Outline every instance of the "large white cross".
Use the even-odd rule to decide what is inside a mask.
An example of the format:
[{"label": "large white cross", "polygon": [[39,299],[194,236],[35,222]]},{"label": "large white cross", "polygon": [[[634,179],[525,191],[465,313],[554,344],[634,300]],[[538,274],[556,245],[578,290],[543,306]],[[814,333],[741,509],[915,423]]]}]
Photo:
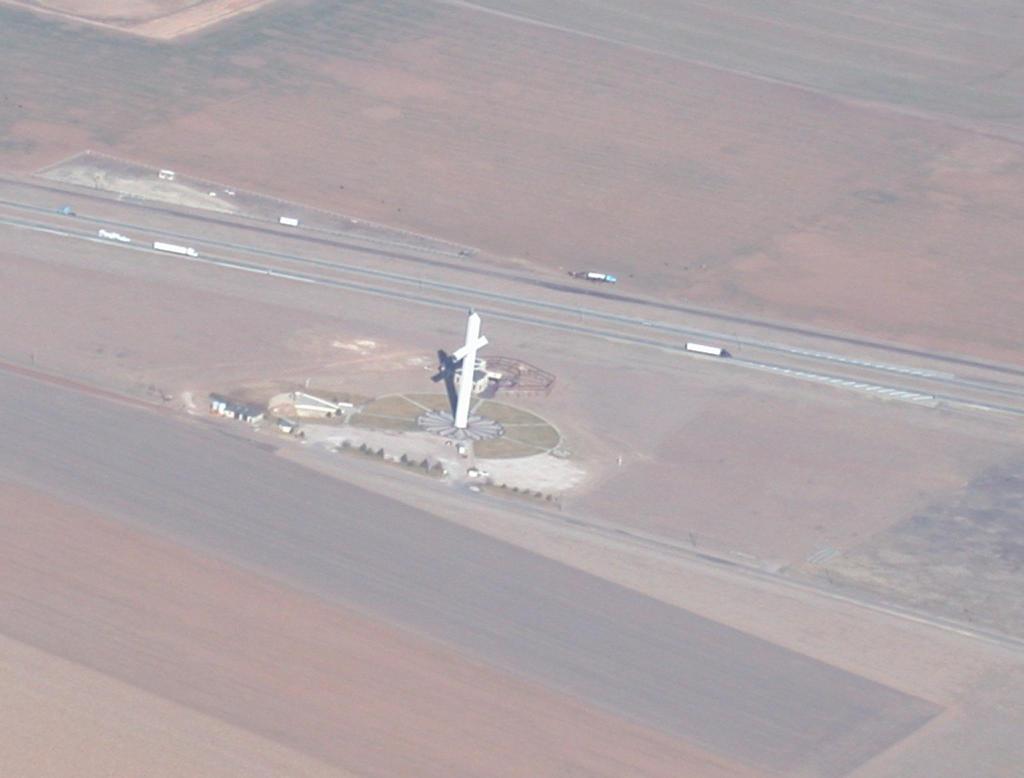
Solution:
[{"label": "large white cross", "polygon": [[462,360],[462,365],[459,385],[457,391],[457,399],[454,423],[456,429],[466,429],[468,425],[468,420],[474,381],[477,351],[488,343],[486,336],[480,336],[481,320],[478,314],[470,310],[467,323],[465,344],[453,353],[452,357],[455,361]]}]

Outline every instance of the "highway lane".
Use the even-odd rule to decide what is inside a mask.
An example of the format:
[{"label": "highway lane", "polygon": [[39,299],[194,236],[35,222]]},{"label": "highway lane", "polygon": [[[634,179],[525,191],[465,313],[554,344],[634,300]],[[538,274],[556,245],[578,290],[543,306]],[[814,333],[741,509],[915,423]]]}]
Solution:
[{"label": "highway lane", "polygon": [[[344,241],[339,237],[324,237],[299,231],[284,233],[278,229],[215,215],[195,212],[186,214],[171,208],[152,203],[113,200],[101,194],[84,190],[68,190],[39,183],[0,178],[5,185],[95,200],[105,204],[146,211],[187,221],[192,224],[207,224],[233,228],[260,235],[356,252],[373,257],[392,259],[455,271],[462,275],[476,275],[542,288],[563,294],[628,304],[650,309],[680,313],[726,324],[747,326],[771,332],[875,351],[895,357],[908,357],[936,362],[951,367],[969,368],[1015,377],[1024,376],[1024,367],[982,361],[968,356],[937,353],[898,344],[888,343],[693,306],[630,295],[608,289],[556,282],[544,278],[479,267],[467,262],[452,262],[429,258],[391,249],[372,248]],[[676,327],[652,321],[651,326],[663,326],[682,335],[690,334],[813,359],[853,364],[866,369],[923,375],[931,371],[921,371],[872,359],[855,359],[817,349],[795,348],[757,338],[741,338],[733,333],[722,333],[691,327]],[[194,233],[164,230],[163,235],[182,241],[218,245],[260,253],[256,247],[205,240]],[[49,214],[52,209],[10,200],[0,200],[0,205]],[[96,223],[125,229],[154,230],[131,222],[91,219]],[[333,263],[336,268],[357,272],[373,269],[348,267],[340,263]],[[389,274],[419,284],[423,280],[411,275]],[[606,312],[587,309],[587,314],[597,317],[612,316]],[[282,259],[309,260],[293,254],[277,254]],[[580,311],[580,306],[564,305],[565,310]],[[619,317],[636,323],[644,320],[637,317]],[[526,302],[521,296],[510,299]],[[263,251],[263,255],[270,256],[275,253]]]},{"label": "highway lane", "polygon": [[[231,245],[209,241],[195,241],[203,250],[197,258],[154,251],[145,240],[124,244],[101,239],[75,226],[77,220],[55,220],[52,224],[0,217],[2,225],[99,243],[123,250],[154,254],[172,261],[190,262],[296,282],[330,287],[433,307],[463,310],[468,302],[479,303],[476,298],[579,315],[622,325],[632,324],[643,332],[643,336],[513,312],[502,308],[475,307],[492,317],[630,344],[656,348],[690,357],[685,341],[671,336],[690,332],[670,325],[580,309],[539,301],[530,301],[444,283],[413,279],[386,271],[358,268],[354,272],[392,284],[380,286],[328,276],[282,270],[276,265],[212,254],[206,245]],[[789,365],[761,360],[734,358],[722,361],[723,365],[748,368],[886,399],[934,406],[939,403],[968,410],[1024,416],[1024,406],[1007,404],[1003,398],[1024,398],[1024,389],[1010,385],[965,379],[953,375],[879,365],[799,349],[769,346],[766,350],[799,359],[809,355],[841,369],[856,370],[865,367],[898,374],[903,381],[929,381],[949,385],[968,394],[940,394],[906,385],[879,384],[829,372],[803,370]],[[319,267],[325,271],[348,270],[346,266],[322,260],[305,259],[265,249],[251,248],[248,253]],[[670,337],[661,340],[649,337],[647,333],[659,333]],[[150,230],[152,236],[173,237],[158,230]],[[404,290],[413,283],[417,286],[416,292]],[[433,295],[424,293],[423,287],[431,288]],[[1000,397],[995,402],[989,397],[992,393]]]},{"label": "highway lane", "polygon": [[470,655],[721,754],[785,774],[839,776],[921,726],[938,712],[931,704],[433,517],[425,512],[314,473],[274,456],[267,446],[227,434],[227,428],[141,409],[0,371],[0,477],[16,480],[286,581],[332,601],[350,605],[449,644]]},{"label": "highway lane", "polygon": [[[252,264],[251,257],[326,270],[417,289],[420,301],[429,302],[425,289],[439,294],[460,295],[463,307],[467,300],[507,307],[511,306],[585,318],[617,326],[661,333],[679,339],[731,345],[765,353],[773,358],[826,364],[829,368],[867,373],[881,373],[887,376],[952,386],[969,392],[978,391],[1003,397],[1024,398],[1024,387],[1005,383],[1001,368],[999,380],[980,380],[913,366],[899,365],[770,342],[755,338],[709,331],[670,323],[532,298],[527,298],[365,266],[313,257],[207,237],[199,238],[177,232],[79,215],[76,221],[128,230],[138,239],[141,231],[150,239],[154,237],[203,248],[203,254],[212,259],[230,259],[221,255],[212,255],[209,246],[242,257],[243,261],[222,266],[285,277],[266,266]],[[877,385],[874,381],[845,381],[821,373],[812,379],[831,386],[860,389],[860,385],[870,385],[869,392],[879,392],[896,400],[912,396],[916,402],[930,391],[917,391],[910,387]],[[45,214],[49,222],[66,234],[92,239],[92,234],[75,228],[66,217],[55,218],[51,210],[0,199],[0,207]],[[1006,411],[1009,406],[1001,402],[987,402],[982,398],[964,398],[963,406],[973,409]],[[762,359],[757,362],[778,375],[796,377],[812,375],[814,371],[793,370]],[[0,223],[31,228],[33,223],[20,219],[3,219]],[[356,291],[372,291],[364,284],[335,284]],[[289,274],[290,279],[312,281],[297,274]],[[651,341],[646,336],[629,342]],[[508,317],[529,322],[529,317]],[[294,236],[274,234],[289,240]]]}]

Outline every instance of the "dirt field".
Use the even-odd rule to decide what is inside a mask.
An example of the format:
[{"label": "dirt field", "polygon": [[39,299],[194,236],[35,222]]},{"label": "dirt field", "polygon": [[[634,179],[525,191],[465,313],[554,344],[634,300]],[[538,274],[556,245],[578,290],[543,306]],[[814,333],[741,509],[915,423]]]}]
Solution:
[{"label": "dirt field", "polygon": [[[413,630],[480,660],[678,738],[780,773],[832,776],[853,768],[932,720],[942,708],[661,603],[444,522],[423,511],[281,462],[262,445],[225,435],[208,425],[129,408],[4,372],[2,471],[117,516],[119,521],[314,594],[322,602],[351,607]],[[181,603],[163,592],[177,578],[202,584],[207,603],[217,604],[221,593],[200,570],[177,571],[173,559],[163,565],[148,563],[156,578],[128,589],[133,595],[153,591],[185,612],[184,625],[171,636],[198,648],[196,680],[218,711],[226,705],[237,677],[279,609],[290,616],[279,631],[291,651],[274,650],[257,664],[268,677],[266,694],[286,707],[296,705],[316,716],[316,732],[339,724],[338,692],[327,689],[328,711],[311,694],[287,701],[279,690],[304,691],[309,672],[347,652],[315,639],[309,649],[293,636],[305,633],[301,611],[273,598],[266,602],[260,585],[239,581],[251,623],[210,627],[184,585]],[[166,621],[123,595],[125,574],[142,554],[119,552],[118,543],[101,530],[85,529],[117,563],[90,563],[74,533],[61,533],[73,552],[67,564],[33,566],[30,554],[15,548],[13,558],[27,560],[30,579],[14,587],[53,603],[31,611],[74,633],[67,615],[93,607],[123,645],[134,624]],[[274,718],[277,704],[264,704],[262,689],[241,681],[253,706],[248,718],[258,724]],[[138,668],[144,679],[166,663],[160,650],[131,652],[126,669]],[[30,616],[30,627],[12,617],[4,631],[38,637],[47,630]],[[99,594],[76,582],[95,569],[103,577]],[[228,652],[208,648],[221,629],[236,642]],[[49,595],[49,582],[68,581],[76,596]],[[324,636],[332,620],[322,612],[310,620]],[[351,672],[364,673],[366,665],[357,659],[345,662]],[[223,681],[215,671],[226,662]],[[26,567],[12,562],[14,574]]]},{"label": "dirt field", "polygon": [[[799,561],[822,542],[841,547],[899,520],[898,506],[913,506],[955,489],[1008,450],[1004,434],[982,421],[965,424],[924,409],[849,398],[814,387],[764,384],[754,389],[748,376],[726,373],[703,361],[668,368],[657,352],[631,353],[625,347],[559,343],[551,334],[493,321],[487,335],[508,354],[543,354],[543,366],[560,376],[553,395],[519,402],[559,424],[575,457],[598,475],[570,509],[686,538],[695,526],[702,549],[705,543],[769,558]],[[443,313],[395,308],[385,311],[377,300],[351,296],[339,307],[336,294],[277,285],[243,274],[243,278],[112,252],[111,247],[76,244],[73,252],[58,238],[18,234],[18,252],[4,255],[3,280],[13,302],[4,308],[2,353],[26,365],[34,354],[37,366],[145,396],[151,383],[180,403],[181,393],[216,380],[237,384],[289,373],[296,381],[308,373],[339,390],[358,392],[379,381],[397,391],[420,379],[427,391],[433,347],[458,337],[460,322]],[[759,506],[756,490],[680,491],[679,485],[707,479],[721,485],[754,469],[776,490],[774,500]],[[747,459],[766,446],[779,453],[782,439],[793,453],[772,458],[771,469]],[[714,456],[720,418],[728,422],[731,445],[723,462]],[[869,505],[859,506],[853,499],[865,474],[876,480]],[[900,467],[890,478],[874,459],[881,444]],[[705,593],[709,616],[722,609],[721,592],[713,587]],[[774,636],[799,643],[813,639],[814,627]],[[650,465],[658,456],[674,459],[669,473]],[[925,450],[933,467],[908,470]],[[886,757],[898,776],[908,763],[894,755]],[[820,486],[805,490],[811,463]],[[337,347],[374,341],[373,351]],[[881,660],[872,673],[884,677],[889,671]],[[635,585],[651,585],[649,573],[633,580]],[[631,371],[613,370],[628,358]],[[614,458],[625,452],[621,473]],[[971,707],[987,697],[970,695]],[[909,742],[896,751],[915,753]],[[830,501],[829,494],[850,496]]]},{"label": "dirt field", "polygon": [[811,5],[777,0],[732,0],[712,5],[698,0],[679,0],[668,5],[654,0],[602,4],[599,14],[588,0],[563,0],[557,4],[539,0],[455,0],[450,4],[491,12],[501,17],[594,38],[610,45],[647,50],[669,58],[698,61],[717,68],[875,104],[883,104],[895,110],[940,116],[1012,134],[1024,128],[1018,99],[1022,85],[1018,40],[1023,24],[1014,4],[998,0],[975,3],[968,9],[943,3],[892,5],[881,0],[867,0],[853,4],[836,1]]},{"label": "dirt field", "polygon": [[[10,484],[0,484],[5,539],[0,580],[5,688],[13,695],[0,717],[23,732],[47,732],[48,749],[29,750],[5,737],[1,746],[35,775],[62,775],[71,761],[78,775],[122,774],[141,764],[143,749],[160,723],[161,744],[153,756],[155,769],[223,774],[349,775],[414,776],[466,774],[511,775],[677,775],[681,765],[694,776],[742,776],[750,773],[465,659],[442,647],[247,573]],[[122,748],[82,751],[98,714],[110,708],[115,714],[110,725],[125,738]],[[35,696],[41,706],[23,721],[15,711]],[[204,720],[211,723],[201,739],[206,745],[194,751],[195,730]],[[60,722],[70,730],[55,743],[49,727]],[[119,703],[134,702],[130,730]],[[37,672],[47,666],[58,671],[44,682]]]},{"label": "dirt field", "polygon": [[[0,166],[28,172],[87,146],[324,207],[556,266],[608,268],[629,290],[1019,362],[1019,285],[1015,284],[1024,160],[1011,130],[1021,122],[1008,108],[1020,94],[1019,71],[1008,58],[1017,21],[995,4],[951,26],[921,11],[878,9],[853,18],[841,8],[778,12],[802,17],[771,27],[771,47],[750,46],[749,36],[765,32],[755,13],[737,3],[729,33],[699,49],[663,51],[651,42],[653,5],[629,17],[615,9],[578,14],[598,31],[582,35],[555,28],[583,5],[568,3],[553,11],[522,1],[523,13],[563,14],[544,27],[459,4],[396,2],[271,6],[175,47],[158,47],[95,32],[66,32],[41,19],[5,11],[2,46],[12,74],[0,112]],[[663,42],[679,39],[679,30],[714,28],[713,12],[660,11]],[[748,53],[748,62],[711,68],[691,63],[720,51]],[[950,72],[968,59],[975,79],[992,78],[984,89]],[[825,68],[818,60],[837,40],[843,54]],[[869,69],[862,63],[875,47],[886,54]],[[61,47],[60,66],[46,58],[49,45]]]},{"label": "dirt field", "polygon": [[[87,149],[450,241],[540,269],[603,269],[620,276],[619,290],[1022,365],[1021,229],[1024,204],[1023,17],[996,0],[963,9],[879,4],[708,3],[369,0],[337,3],[279,2],[170,44],[0,5],[0,173],[32,174]],[[486,334],[500,353],[531,360],[559,377],[552,395],[511,401],[552,422],[585,479],[541,522],[534,506],[467,497],[430,478],[408,487],[399,467],[379,474],[358,458],[332,465],[340,474],[501,538],[943,707],[931,724],[853,771],[854,778],[1016,776],[1024,676],[1019,656],[841,602],[757,589],[670,556],[653,560],[622,543],[586,544],[568,530],[578,518],[641,532],[845,595],[866,596],[1021,635],[1020,426],[1005,419],[881,401],[796,381],[490,320]],[[63,775],[69,763],[100,774],[153,774],[445,775],[507,767],[508,774],[738,775],[741,769],[391,626],[0,481],[6,543],[0,553],[0,667],[4,667],[2,723],[20,737],[0,742],[0,760],[26,774]],[[0,226],[0,360],[123,393],[178,413],[203,411],[205,393],[233,387],[319,385],[362,396],[429,390],[435,350],[459,342],[461,322],[448,312],[172,261]],[[123,28],[168,40],[242,6],[206,2],[179,17],[169,5],[123,5]],[[56,726],[70,733],[59,749],[35,749]],[[88,750],[106,724],[117,734],[111,748]],[[99,11],[62,3],[59,14]],[[297,441],[285,459],[312,454]]]},{"label": "dirt field", "polygon": [[169,40],[201,29],[262,6],[271,0],[200,0],[196,3],[184,0],[66,0],[1,0],[11,5],[29,9],[35,12],[161,40]]},{"label": "dirt field", "polygon": [[[109,247],[75,247],[74,256],[79,266],[32,261],[11,252],[2,253],[1,277],[18,291],[0,313],[8,327],[0,353],[7,360],[121,390],[148,399],[170,396],[179,408],[185,391],[192,393],[200,404],[205,404],[206,392],[282,380],[294,388],[312,374],[337,390],[364,392],[376,386],[408,389],[410,376],[426,381],[424,369],[408,360],[430,355],[431,338],[422,336],[419,344],[383,327],[371,326],[373,304],[350,306],[338,317],[335,295],[325,295],[309,313],[297,299],[287,303],[288,289],[265,289],[271,297],[246,299],[232,292],[232,283],[217,273],[205,277],[210,286],[205,289],[201,274],[188,280],[175,267],[161,267],[160,261],[143,257],[121,265],[122,274],[102,271]],[[42,255],[65,250],[58,244],[38,243],[29,236],[19,236],[27,250]],[[345,348],[349,341],[370,335],[377,338],[374,352],[364,353]],[[57,315],[37,316],[41,308]],[[286,298],[272,299],[283,291]]]},{"label": "dirt field", "polygon": [[10,774],[60,778],[71,775],[86,776],[139,775],[171,778],[185,774],[226,778],[243,774],[271,778],[281,775],[346,778],[357,775],[316,760],[261,737],[90,668],[3,636],[0,640],[1,688],[5,700],[0,717],[6,735],[0,742],[0,758]]},{"label": "dirt field", "polygon": [[1024,463],[1018,458],[1011,459],[984,472],[956,493],[921,510],[903,522],[828,562],[823,571],[835,582],[869,589],[917,608],[1024,637],[1024,603],[1019,596],[1024,584],[1024,544],[1020,524],[1024,499]]},{"label": "dirt field", "polygon": [[[657,352],[634,352],[622,346],[583,341],[587,350],[566,347],[554,334],[495,321],[488,323],[489,338],[509,354],[544,356],[544,367],[560,376],[556,391],[548,398],[516,398],[513,402],[555,424],[576,464],[587,471],[587,482],[562,499],[565,510],[668,537],[710,551],[744,555],[775,568],[801,565],[814,554],[832,556],[855,549],[937,501],[945,500],[986,470],[1008,460],[1017,449],[1015,429],[993,420],[874,400],[788,380],[757,377],[701,362],[666,363]],[[56,239],[26,235],[18,254],[5,255],[6,279],[13,298],[1,316],[0,357],[113,388],[180,408],[191,402],[201,413],[207,391],[290,380],[294,386],[307,380],[364,395],[437,389],[429,381],[435,348],[458,337],[458,319],[441,312],[398,306],[385,309],[372,298],[350,297],[340,309],[334,294],[134,257],[129,261],[103,246],[84,246],[67,256]],[[357,341],[374,342],[374,349],[345,347]],[[53,257],[48,262],[28,261],[26,253]],[[59,310],[65,315],[40,317],[37,312]]]}]

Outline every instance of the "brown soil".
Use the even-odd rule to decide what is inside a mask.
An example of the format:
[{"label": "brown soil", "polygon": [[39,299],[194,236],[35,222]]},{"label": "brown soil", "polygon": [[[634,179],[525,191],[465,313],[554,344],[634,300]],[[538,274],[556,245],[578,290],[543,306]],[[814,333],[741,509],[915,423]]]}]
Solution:
[{"label": "brown soil", "polygon": [[[559,368],[561,391],[550,400],[558,407],[544,414],[572,430],[566,444],[589,462],[593,478],[584,494],[566,501],[566,508],[674,538],[699,550],[740,552],[776,564],[797,563],[820,548],[848,549],[928,504],[932,498],[957,490],[981,469],[1015,452],[1013,428],[997,433],[998,421],[947,416],[941,411],[885,402],[798,382],[756,379],[719,368],[690,365],[636,379],[642,368],[617,373],[581,362]],[[602,423],[609,428],[592,434]],[[587,419],[570,426],[569,419]]]},{"label": "brown soil", "polygon": [[[214,560],[208,559],[25,489],[0,482],[0,522],[5,539],[0,555],[0,633],[52,656],[28,652],[28,659],[43,664],[66,660],[53,685],[89,683],[93,688],[92,710],[115,705],[126,697],[142,700],[131,741],[134,747],[153,730],[153,715],[171,706],[177,715],[160,723],[171,730],[161,749],[184,768],[248,739],[258,747],[238,757],[258,766],[263,756],[273,756],[286,774],[318,774],[312,760],[365,775],[580,775],[719,776],[747,774],[687,747],[479,665],[433,643]],[[3,739],[22,764],[44,766],[73,758],[82,741],[49,732],[44,750]],[[109,763],[122,775],[139,757],[135,749],[116,749],[107,738],[87,765],[77,764],[76,775],[100,775]],[[13,677],[3,674],[17,701],[38,691],[39,680],[28,673]],[[208,716],[219,721],[203,738],[213,740],[196,754],[187,754],[196,722]],[[75,722],[77,736],[86,731],[95,714],[78,706],[56,718]],[[27,652],[4,642],[5,665]],[[56,693],[81,707],[82,699],[58,687]],[[239,766],[234,774],[261,774]]]},{"label": "brown soil", "polygon": [[[0,253],[3,263],[0,273],[11,300],[0,311],[4,332],[0,339],[0,358],[154,399],[166,394],[179,400],[182,392],[191,391],[204,403],[206,391],[227,392],[254,386],[245,396],[264,403],[273,392],[270,387],[300,388],[309,376],[337,392],[345,390],[359,394],[401,369],[401,382],[408,387],[410,369],[404,367],[405,353],[386,346],[372,359],[333,346],[339,337],[368,334],[371,307],[347,306],[348,316],[340,317],[324,313],[337,306],[327,295],[319,312],[257,299],[243,300],[232,291],[232,281],[216,273],[206,278],[214,284],[206,289],[198,276],[189,280],[176,268],[141,258],[119,266],[128,273],[103,272],[110,248],[86,245],[75,249],[74,256],[96,270],[33,261],[12,253]],[[51,249],[27,236],[21,236],[20,251],[46,257]],[[157,279],[138,276],[138,271],[157,274]],[[365,376],[361,385],[352,384],[357,376]],[[385,327],[373,330],[379,338]]]},{"label": "brown soil", "polygon": [[154,39],[169,40],[201,29],[239,14],[252,11],[273,0],[149,0],[93,0],[0,0],[21,7],[103,27],[108,27]]},{"label": "brown soil", "polygon": [[143,775],[153,778],[176,778],[187,775],[221,778],[294,776],[304,778],[354,778],[357,774],[313,759],[267,739],[118,679],[5,636],[0,636],[0,691],[5,703],[0,708],[0,723],[5,735],[0,741],[0,761],[9,775],[51,778]]},{"label": "brown soil", "polygon": [[[0,166],[27,170],[83,145],[306,203],[562,268],[588,267],[616,272],[625,290],[1019,363],[1021,298],[1017,278],[1024,181],[1024,155],[1018,143],[929,119],[697,65],[655,53],[443,4],[398,3],[394,8],[355,2],[331,8],[266,8],[252,24],[241,23],[116,71],[98,67],[96,60],[117,60],[121,45],[116,38],[75,42],[56,37],[34,39],[14,26],[0,42],[12,70]],[[61,48],[62,73],[46,67],[55,46]],[[68,83],[65,72],[92,74]]]},{"label": "brown soil", "polygon": [[[675,523],[661,527],[682,537],[694,517],[705,523],[707,532],[759,553],[810,551],[806,535],[824,518],[827,531],[842,539],[896,520],[895,510],[965,479],[980,463],[1006,455],[1005,436],[985,436],[985,426],[926,410],[847,397],[820,388],[758,380],[706,363],[666,364],[661,355],[590,341],[574,342],[571,351],[553,335],[495,322],[489,337],[525,354],[545,353],[544,367],[559,373],[558,389],[549,397],[522,401],[524,406],[565,426],[570,447],[586,460],[612,471],[617,452],[626,451],[623,480],[609,481],[593,512],[624,524],[672,517]],[[2,280],[11,297],[3,315],[2,350],[25,358],[31,349],[50,366],[120,388],[127,382],[160,376],[179,389],[226,376],[232,381],[319,369],[338,378],[324,385],[350,386],[382,379],[390,392],[407,389],[415,379],[427,384],[429,372],[408,366],[396,343],[429,356],[436,344],[458,338],[460,321],[443,312],[412,311],[353,296],[339,307],[337,295],[189,267],[183,269],[145,258],[125,259],[110,249],[15,233],[19,237],[2,262]],[[809,643],[827,661],[834,650],[852,670],[870,664],[872,676],[900,685],[920,670],[889,662],[892,636],[887,628],[866,639],[857,613],[827,627],[793,605],[780,625],[776,601],[746,609],[747,596],[697,575],[683,585],[672,577],[658,594],[664,598],[703,599],[700,610],[713,619],[728,611],[735,625],[755,624],[760,633],[798,648]],[[364,356],[334,348],[332,342],[368,337],[381,344],[372,366]],[[735,494],[680,493],[676,482],[703,479],[726,486],[736,482]],[[809,471],[843,498],[818,513],[805,509],[822,500],[821,484],[805,486]],[[761,513],[758,491],[747,491],[748,476],[775,488]],[[943,677],[932,682],[952,694],[951,670],[931,657],[929,668],[942,667]],[[640,567],[629,585],[653,587],[651,570]],[[564,550],[571,563],[580,563],[580,544],[570,537]],[[724,434],[732,440],[724,462],[712,457]],[[675,462],[671,471],[647,466],[656,454]],[[594,564],[594,572],[622,570],[615,558]],[[852,498],[862,496],[865,473],[873,485],[863,505]],[[522,525],[503,516],[495,523],[505,530]],[[632,499],[615,503],[620,489]],[[94,558],[82,565],[96,569]]]},{"label": "brown soil", "polygon": [[[196,41],[188,51],[166,53],[126,72],[101,72],[84,63],[99,49],[116,58],[117,39],[92,42],[81,52],[54,39],[34,46],[44,58],[49,46],[61,45],[66,69],[96,73],[71,85],[55,81],[18,41],[18,75],[7,91],[22,109],[12,113],[3,165],[28,170],[32,160],[56,160],[71,143],[62,139],[68,132],[94,148],[365,218],[463,242],[555,267],[592,267],[616,272],[627,290],[1019,362],[1019,286],[1016,281],[1024,155],[1017,144],[923,118],[851,102],[453,6],[401,4],[394,10],[358,2],[333,9],[267,9],[259,17],[260,36],[245,35],[246,24]],[[122,90],[131,90],[132,116],[124,116]]]},{"label": "brown soil", "polygon": [[[559,337],[493,322],[488,337],[526,353],[548,353],[545,367],[559,374],[559,389],[548,398],[513,401],[555,423],[575,461],[588,470],[591,480],[565,501],[565,509],[719,550],[738,551],[775,562],[797,564],[820,548],[850,549],[960,486],[1013,451],[1012,431],[998,432],[982,419],[944,416],[941,411],[883,402],[785,379],[760,377],[707,363],[687,362],[667,371],[657,353],[639,354],[619,346],[587,342],[574,354],[559,354]],[[230,275],[133,258],[128,266],[104,247],[75,247],[73,262],[94,266],[94,271],[5,254],[3,279],[11,297],[0,313],[0,358],[123,390],[158,402],[166,394],[176,406],[187,390],[201,409],[207,392],[274,381],[300,386],[309,375],[324,386],[378,396],[420,384],[429,390],[429,371],[405,365],[408,354],[430,355],[437,342],[457,335],[458,317],[400,306],[384,307],[374,298],[351,297],[340,309],[335,294]],[[334,342],[373,336],[381,345],[372,358],[331,346]],[[51,257],[55,239],[25,237],[18,251]],[[129,274],[104,272],[131,267]]]}]

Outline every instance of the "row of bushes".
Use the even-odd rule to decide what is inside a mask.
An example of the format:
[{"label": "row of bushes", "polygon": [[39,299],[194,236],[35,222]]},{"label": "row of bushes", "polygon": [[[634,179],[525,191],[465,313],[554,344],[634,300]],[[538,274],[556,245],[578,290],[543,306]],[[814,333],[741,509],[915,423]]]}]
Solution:
[{"label": "row of bushes", "polygon": [[[445,474],[444,465],[439,461],[428,458],[418,461],[412,459],[404,453],[398,460],[391,460],[402,466],[418,469],[429,475],[440,477]],[[364,455],[386,460],[387,458],[384,448],[373,449],[364,442],[357,447],[353,447],[350,441],[345,439],[337,449],[353,451]]]},{"label": "row of bushes", "polygon": [[[416,469],[428,475],[442,477],[446,472],[441,462],[427,458],[417,461],[404,454],[398,460],[389,460],[403,466]],[[517,496],[545,501],[551,503],[560,508],[560,503],[554,495],[502,483],[498,484],[488,483],[486,485]],[[344,440],[337,449],[351,451],[383,460],[387,460],[386,452],[382,447],[375,449],[362,442],[358,447],[353,447],[350,441]]]},{"label": "row of bushes", "polygon": [[508,487],[508,484],[503,483],[494,485],[496,488],[507,491],[514,495],[541,500],[558,505],[560,508],[560,504],[555,496],[551,494],[545,494],[539,491],[532,490],[515,486]]}]

